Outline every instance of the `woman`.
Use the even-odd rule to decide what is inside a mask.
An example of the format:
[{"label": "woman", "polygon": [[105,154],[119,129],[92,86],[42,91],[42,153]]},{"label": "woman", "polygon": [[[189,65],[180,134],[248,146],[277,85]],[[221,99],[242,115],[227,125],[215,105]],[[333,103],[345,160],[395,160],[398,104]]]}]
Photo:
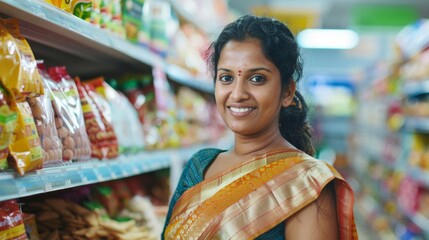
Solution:
[{"label": "woman", "polygon": [[357,239],[353,213],[353,192],[337,171],[324,162],[312,158],[314,151],[311,142],[310,128],[307,122],[307,106],[301,95],[296,89],[296,83],[302,75],[302,65],[298,47],[290,30],[279,21],[267,17],[244,16],[225,27],[219,37],[211,46],[209,60],[213,71],[216,103],[221,116],[228,127],[234,132],[235,143],[231,150],[204,149],[193,155],[183,171],[179,184],[173,196],[162,237],[166,239],[344,239]]}]

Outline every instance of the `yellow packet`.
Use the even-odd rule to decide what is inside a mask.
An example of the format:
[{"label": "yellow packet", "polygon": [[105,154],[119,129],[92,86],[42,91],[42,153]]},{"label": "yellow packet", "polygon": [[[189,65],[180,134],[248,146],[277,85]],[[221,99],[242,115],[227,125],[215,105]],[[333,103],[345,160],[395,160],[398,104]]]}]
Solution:
[{"label": "yellow packet", "polygon": [[44,93],[42,81],[39,73],[37,69],[37,65],[32,51],[28,43],[25,39],[19,32],[18,19],[0,19],[0,79],[5,87],[18,99],[21,100],[25,99],[25,96],[32,95],[40,95]]},{"label": "yellow packet", "polygon": [[9,147],[10,154],[8,160],[9,165],[14,167],[21,176],[30,171],[42,168],[43,164],[43,150],[41,147],[40,140],[38,135],[37,130],[32,113],[31,109],[28,103],[26,101],[17,103],[18,115],[17,127],[15,129],[14,133],[15,137],[12,143]]}]

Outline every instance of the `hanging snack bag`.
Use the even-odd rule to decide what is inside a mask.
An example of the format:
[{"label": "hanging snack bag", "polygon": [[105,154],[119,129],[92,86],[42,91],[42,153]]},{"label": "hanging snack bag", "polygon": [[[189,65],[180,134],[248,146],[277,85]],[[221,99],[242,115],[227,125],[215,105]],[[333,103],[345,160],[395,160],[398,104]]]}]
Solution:
[{"label": "hanging snack bag", "polygon": [[51,67],[48,71],[53,81],[48,81],[48,85],[52,90],[52,103],[56,119],[55,122],[59,138],[60,138],[63,146],[63,160],[67,161],[74,160],[86,160],[90,158],[91,154],[90,143],[86,132],[81,103],[79,97],[76,85],[72,79],[68,74],[66,69],[63,65],[59,67]]},{"label": "hanging snack bag", "polygon": [[22,213],[16,200],[9,200],[0,202],[0,239],[5,240],[26,240],[27,238]]},{"label": "hanging snack bag", "polygon": [[96,108],[99,113],[101,120],[104,125],[104,132],[101,132],[96,135],[96,139],[98,143],[99,147],[102,151],[103,157],[108,158],[114,158],[118,156],[119,152],[118,142],[117,139],[112,122],[111,113],[111,108],[108,102],[101,96],[99,92],[104,92],[103,86],[104,78],[100,77],[101,78],[94,79],[88,82],[83,83],[86,90],[89,96],[92,100]]},{"label": "hanging snack bag", "polygon": [[103,87],[97,87],[96,90],[103,98],[107,100],[110,105],[111,109],[115,109],[115,114],[111,114],[112,121],[120,150],[120,152],[129,153],[135,153],[141,151],[144,147],[144,136],[143,132],[142,125],[139,120],[137,112],[133,106],[129,101],[122,93],[117,91],[104,81],[102,83]]},{"label": "hanging snack bag", "polygon": [[79,78],[75,78],[76,85],[77,85],[82,105],[86,129],[91,145],[91,156],[98,159],[113,158],[118,157],[118,146],[116,138],[114,134],[113,126],[107,121],[106,114],[108,113],[110,118],[110,108],[102,108],[100,102],[99,96],[97,96],[92,86],[81,83]]},{"label": "hanging snack bag", "polygon": [[8,166],[7,161],[7,157],[9,152],[8,148],[10,143],[12,142],[13,134],[14,130],[16,126],[17,114],[16,110],[11,107],[16,104],[10,104],[13,102],[13,98],[5,88],[0,84],[0,170],[7,169]]},{"label": "hanging snack bag", "polygon": [[14,132],[14,139],[9,147],[10,155],[9,153],[8,161],[9,165],[13,167],[21,176],[28,172],[42,168],[43,164],[43,157],[44,152],[41,146],[40,141],[30,106],[26,101],[16,103],[18,111],[18,118],[17,125]]},{"label": "hanging snack bag", "polygon": [[25,96],[30,95],[39,95],[44,93],[41,79],[37,69],[37,65],[32,51],[28,43],[22,35],[20,35],[18,21],[15,19],[0,19],[0,45],[4,46],[0,48],[0,73],[0,79],[5,87],[18,99],[25,100]]},{"label": "hanging snack bag", "polygon": [[[45,94],[37,97],[27,97],[27,101],[32,111],[37,130],[40,140],[42,148],[44,151],[44,166],[51,166],[60,164],[62,161],[62,151],[63,147],[56,128],[54,111],[52,107],[51,97],[52,95],[52,91],[48,84],[50,77],[46,70],[39,69],[40,74],[42,78],[43,84],[45,88]],[[39,61],[39,66],[43,65],[43,61]]]}]

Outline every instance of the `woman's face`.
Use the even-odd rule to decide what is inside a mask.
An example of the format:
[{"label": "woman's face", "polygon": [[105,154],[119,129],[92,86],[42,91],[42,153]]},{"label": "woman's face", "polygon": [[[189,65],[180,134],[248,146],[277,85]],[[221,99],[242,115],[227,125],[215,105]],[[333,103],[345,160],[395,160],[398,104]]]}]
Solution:
[{"label": "woman's face", "polygon": [[282,91],[280,73],[276,66],[265,57],[259,41],[255,39],[248,39],[244,41],[229,41],[223,48],[221,52],[217,68],[217,76],[215,86],[215,94],[217,107],[219,112],[227,126],[234,132],[241,135],[249,135],[260,134],[273,129],[278,130],[279,111],[282,106],[287,106],[291,103],[293,96],[293,91]]}]

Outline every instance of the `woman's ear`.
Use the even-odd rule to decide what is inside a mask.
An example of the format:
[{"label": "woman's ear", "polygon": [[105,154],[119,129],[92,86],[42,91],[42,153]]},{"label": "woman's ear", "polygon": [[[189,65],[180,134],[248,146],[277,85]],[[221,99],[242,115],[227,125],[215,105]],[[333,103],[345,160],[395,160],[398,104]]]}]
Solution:
[{"label": "woman's ear", "polygon": [[287,107],[292,104],[294,97],[296,89],[296,84],[294,80],[292,79],[289,85],[290,86],[285,87],[283,91],[282,102],[282,107]]}]

